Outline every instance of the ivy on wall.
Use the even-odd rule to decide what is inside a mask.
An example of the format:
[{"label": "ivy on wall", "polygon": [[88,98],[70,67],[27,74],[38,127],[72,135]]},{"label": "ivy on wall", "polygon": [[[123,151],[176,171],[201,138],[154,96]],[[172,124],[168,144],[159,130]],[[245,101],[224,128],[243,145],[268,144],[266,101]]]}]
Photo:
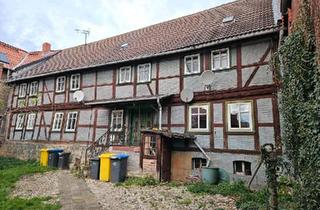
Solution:
[{"label": "ivy on wall", "polygon": [[297,183],[297,187],[294,191],[294,195],[298,202],[301,209],[320,209],[320,69],[315,58],[317,58],[316,51],[312,17],[311,18],[308,0],[303,0],[299,17],[295,24],[292,32],[284,41],[279,50],[279,57],[283,65],[281,83],[280,109],[282,117],[282,140],[285,147],[285,152],[292,165],[294,173],[293,176]]}]

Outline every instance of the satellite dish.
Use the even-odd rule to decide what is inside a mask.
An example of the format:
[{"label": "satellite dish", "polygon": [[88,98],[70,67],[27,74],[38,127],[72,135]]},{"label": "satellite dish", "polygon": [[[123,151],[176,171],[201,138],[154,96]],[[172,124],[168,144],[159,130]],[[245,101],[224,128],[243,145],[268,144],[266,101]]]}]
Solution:
[{"label": "satellite dish", "polygon": [[84,95],[83,91],[79,90],[77,91],[75,91],[73,95],[73,99],[78,102],[82,102],[84,99]]},{"label": "satellite dish", "polygon": [[180,94],[180,98],[183,102],[187,103],[192,101],[194,96],[193,91],[189,89],[185,88],[187,89],[183,89]]},{"label": "satellite dish", "polygon": [[213,83],[214,79],[214,74],[211,70],[207,70],[203,72],[200,77],[201,78],[201,82],[205,85],[209,85]]}]

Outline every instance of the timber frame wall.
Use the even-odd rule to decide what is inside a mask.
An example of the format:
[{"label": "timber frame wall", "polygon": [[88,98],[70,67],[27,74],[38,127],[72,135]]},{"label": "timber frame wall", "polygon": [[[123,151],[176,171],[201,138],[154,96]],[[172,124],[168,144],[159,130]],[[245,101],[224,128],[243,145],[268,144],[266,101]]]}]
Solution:
[{"label": "timber frame wall", "polygon": [[[80,89],[86,93],[86,102],[97,102],[111,99],[139,97],[144,96],[154,96],[164,94],[167,88],[174,95],[163,103],[165,120],[161,123],[164,128],[179,132],[187,132],[188,109],[189,105],[182,102],[179,97],[179,93],[186,87],[193,89],[195,94],[192,104],[201,103],[208,103],[210,108],[209,132],[203,133],[193,133],[196,135],[208,139],[204,146],[207,151],[249,154],[258,154],[260,145],[265,142],[272,142],[280,147],[280,130],[277,100],[277,89],[275,85],[272,70],[266,70],[272,53],[277,49],[277,33],[267,36],[246,40],[242,40],[196,51],[173,55],[150,60],[146,59],[136,62],[120,65],[114,65],[102,68],[94,68],[76,72],[81,74]],[[9,117],[7,129],[7,139],[14,140],[32,139],[36,141],[63,143],[87,143],[96,139],[109,127],[110,119],[110,110],[118,106],[89,105],[73,102],[72,93],[69,89],[71,72],[64,72],[56,76],[66,76],[66,85],[64,93],[55,93],[56,84],[54,75],[30,81],[26,80],[20,83],[38,81],[39,104],[32,106],[28,96],[26,96],[26,107],[18,108],[18,93],[19,83],[14,84],[9,103]],[[225,103],[233,100],[252,100],[255,131],[249,134],[231,134],[227,132],[225,114]],[[226,47],[230,48],[232,60],[229,68],[218,73],[225,76],[223,80],[217,82],[219,87],[211,91],[204,91],[194,81],[198,79],[201,73],[205,70],[211,69],[211,51],[215,49],[221,49]],[[78,118],[75,132],[70,133],[63,131],[58,133],[51,130],[54,112],[63,112],[66,119],[67,111],[78,111]],[[34,129],[18,131],[15,128],[16,114],[21,113],[30,113],[31,111],[37,113]],[[184,75],[184,56],[200,53],[200,73],[193,75]],[[136,65],[146,63],[152,63],[151,82],[143,84],[137,83]],[[131,83],[123,84],[117,84],[117,71],[121,66],[132,65],[133,79]],[[249,136],[253,138],[253,148],[247,149],[247,145],[237,146],[229,144],[234,135],[240,139]],[[256,48],[263,47],[262,52],[254,61],[244,62],[256,56]],[[264,129],[273,131],[271,139],[260,132]],[[221,116],[222,121],[214,122],[214,117],[218,112]],[[177,148],[182,151],[193,151],[197,148]],[[264,102],[268,102],[267,113],[263,113]],[[104,70],[108,72],[105,81],[101,75]],[[217,144],[217,138],[223,138],[222,146]],[[258,72],[269,71],[268,78]],[[261,115],[267,116],[272,120],[263,121]],[[88,71],[94,76],[90,78],[84,75]],[[265,46],[260,45],[260,42],[266,42]],[[24,129],[27,120],[25,115]],[[65,127],[65,119],[62,126]],[[105,94],[109,96],[104,99]],[[55,134],[55,140],[52,139]],[[172,110],[180,110],[175,112]]]}]

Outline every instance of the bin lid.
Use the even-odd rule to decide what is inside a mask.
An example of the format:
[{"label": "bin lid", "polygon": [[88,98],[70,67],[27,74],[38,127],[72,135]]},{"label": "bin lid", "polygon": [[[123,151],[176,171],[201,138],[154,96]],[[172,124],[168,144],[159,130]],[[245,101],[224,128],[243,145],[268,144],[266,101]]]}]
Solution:
[{"label": "bin lid", "polygon": [[65,150],[58,148],[54,148],[47,150],[50,152],[55,152],[60,153],[58,152],[62,152]]},{"label": "bin lid", "polygon": [[43,148],[39,151],[43,152],[47,152],[48,150],[48,148]]},{"label": "bin lid", "polygon": [[99,161],[101,159],[97,157],[95,158],[91,158],[88,160],[93,161]]},{"label": "bin lid", "polygon": [[104,153],[100,155],[99,158],[109,158],[115,155],[114,153]]},{"label": "bin lid", "polygon": [[67,156],[71,154],[70,152],[63,152],[58,154],[61,156]]},{"label": "bin lid", "polygon": [[129,155],[122,153],[115,155],[111,158],[114,159],[124,159],[129,157]]}]

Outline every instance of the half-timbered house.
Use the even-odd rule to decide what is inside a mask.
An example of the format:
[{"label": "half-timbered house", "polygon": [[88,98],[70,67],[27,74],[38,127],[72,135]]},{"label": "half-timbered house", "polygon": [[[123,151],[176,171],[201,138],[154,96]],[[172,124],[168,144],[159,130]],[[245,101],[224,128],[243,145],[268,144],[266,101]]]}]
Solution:
[{"label": "half-timbered house", "polygon": [[[277,47],[279,14],[275,0],[239,0],[221,6],[91,43],[62,50],[50,58],[21,67],[11,76],[10,83],[13,87],[9,103],[10,115],[8,122],[8,141],[69,144],[82,144],[89,147],[99,139],[105,139],[113,149],[140,154],[140,158],[129,158],[131,164],[135,164],[144,171],[158,171],[166,167],[166,179],[184,180],[193,175],[210,160],[210,166],[219,167],[224,174],[232,179],[237,178],[249,179],[260,160],[260,146],[267,142],[279,146],[280,130],[275,81],[269,62]],[[194,91],[192,101],[187,103],[181,100],[180,92],[186,88]],[[204,86],[201,75],[205,71],[212,71],[214,76],[209,86]],[[80,90],[83,94],[85,99],[77,101],[73,94]],[[263,171],[259,171],[255,183],[263,182]],[[169,155],[159,162],[159,151]],[[162,146],[157,142],[165,138],[168,146]]]}]

